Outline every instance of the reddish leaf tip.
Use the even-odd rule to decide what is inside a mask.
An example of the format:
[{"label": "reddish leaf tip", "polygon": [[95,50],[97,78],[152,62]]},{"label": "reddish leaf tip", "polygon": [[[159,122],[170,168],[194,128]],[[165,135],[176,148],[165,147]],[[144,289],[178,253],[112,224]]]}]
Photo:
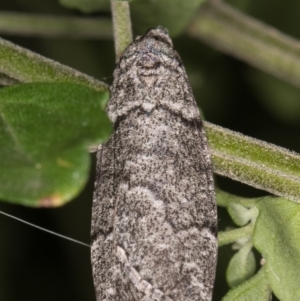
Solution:
[{"label": "reddish leaf tip", "polygon": [[48,196],[43,198],[38,201],[38,206],[41,207],[48,208],[52,207],[56,207],[60,206],[64,203],[62,197],[58,195],[51,195],[53,196]]}]

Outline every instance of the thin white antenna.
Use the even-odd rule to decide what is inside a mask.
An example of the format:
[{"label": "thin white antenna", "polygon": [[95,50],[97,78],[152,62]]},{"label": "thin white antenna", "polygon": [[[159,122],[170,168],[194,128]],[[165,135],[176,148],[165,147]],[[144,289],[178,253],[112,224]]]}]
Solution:
[{"label": "thin white antenna", "polygon": [[23,220],[12,215],[6,213],[2,211],[0,211],[1,214],[9,217],[25,224],[29,225],[38,229],[49,233],[65,239],[73,242],[84,246],[90,248],[90,245],[87,244],[83,242],[77,240],[60,234],[49,230],[36,225]]}]

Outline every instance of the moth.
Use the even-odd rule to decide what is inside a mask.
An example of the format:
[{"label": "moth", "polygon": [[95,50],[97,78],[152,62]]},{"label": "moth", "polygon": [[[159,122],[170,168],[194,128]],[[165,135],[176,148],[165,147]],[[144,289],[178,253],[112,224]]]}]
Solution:
[{"label": "moth", "polygon": [[98,150],[97,157],[96,178],[92,214],[91,236],[92,240],[91,253],[94,283],[98,301],[211,301],[215,274],[217,254],[217,217],[211,158],[202,122],[183,64],[165,28],[150,29],[144,36],[138,36],[124,52],[114,72],[114,78],[111,88],[111,97],[107,107],[107,113],[114,125],[114,132],[109,141]]}]

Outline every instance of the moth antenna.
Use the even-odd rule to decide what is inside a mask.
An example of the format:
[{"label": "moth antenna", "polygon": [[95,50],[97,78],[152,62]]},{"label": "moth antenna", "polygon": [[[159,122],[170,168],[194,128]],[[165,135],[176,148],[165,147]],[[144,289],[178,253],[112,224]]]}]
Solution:
[{"label": "moth antenna", "polygon": [[2,211],[0,211],[1,214],[28,225],[33,227],[51,234],[62,238],[73,242],[86,247],[90,248],[90,245],[80,241],[63,235],[50,230],[44,228],[28,222],[26,221],[9,214]]}]

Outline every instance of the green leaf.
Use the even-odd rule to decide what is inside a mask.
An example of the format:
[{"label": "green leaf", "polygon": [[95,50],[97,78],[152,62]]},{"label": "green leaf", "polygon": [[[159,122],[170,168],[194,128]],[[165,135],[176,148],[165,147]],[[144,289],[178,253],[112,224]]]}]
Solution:
[{"label": "green leaf", "polygon": [[240,204],[232,202],[227,206],[228,212],[235,224],[239,226],[243,226],[247,224],[249,222],[257,217],[258,213],[258,209],[254,206],[250,208],[248,208]]},{"label": "green leaf", "polygon": [[107,139],[111,130],[110,122],[103,109],[108,98],[108,92],[98,92],[80,85],[57,83],[37,83],[12,86],[0,90],[0,198],[13,203],[31,206],[56,206],[61,205],[79,193],[87,180],[90,163],[90,157],[87,151],[88,145],[102,142]]},{"label": "green leaf", "polygon": [[300,203],[300,155],[283,148],[252,138],[243,135],[215,125],[205,122],[205,127],[211,149],[214,167],[214,171],[218,174],[226,176],[257,188],[262,189],[275,194],[286,197]]},{"label": "green leaf", "polygon": [[252,243],[250,239],[231,259],[228,267],[226,272],[226,276],[227,282],[230,287],[235,287],[240,284],[252,277],[255,272],[256,267],[256,263],[254,255],[252,251]]},{"label": "green leaf", "polygon": [[271,287],[275,294],[280,300],[289,301],[300,301],[299,281],[300,261],[300,241],[299,237],[300,233],[300,204],[292,202],[283,198],[275,198],[267,197],[257,203],[260,212],[257,220],[253,239],[254,245],[261,253],[264,257],[266,261],[265,265],[267,277]]},{"label": "green leaf", "polygon": [[73,9],[77,9],[83,12],[84,13],[90,13],[102,10],[108,10],[110,6],[109,0],[59,0],[60,4],[65,7]]},{"label": "green leaf", "polygon": [[225,297],[222,298],[222,301],[270,301],[271,290],[269,286],[264,266],[256,275],[247,281],[233,289],[228,292]]},{"label": "green leaf", "polygon": [[180,0],[161,0],[157,1],[147,0],[141,0],[139,1],[134,1],[130,6],[134,29],[138,31],[140,34],[144,34],[145,31],[150,28],[155,28],[159,25],[166,27],[170,32],[173,37],[180,34],[191,20],[192,17],[196,14],[198,7],[207,0],[190,0],[186,1]]}]

